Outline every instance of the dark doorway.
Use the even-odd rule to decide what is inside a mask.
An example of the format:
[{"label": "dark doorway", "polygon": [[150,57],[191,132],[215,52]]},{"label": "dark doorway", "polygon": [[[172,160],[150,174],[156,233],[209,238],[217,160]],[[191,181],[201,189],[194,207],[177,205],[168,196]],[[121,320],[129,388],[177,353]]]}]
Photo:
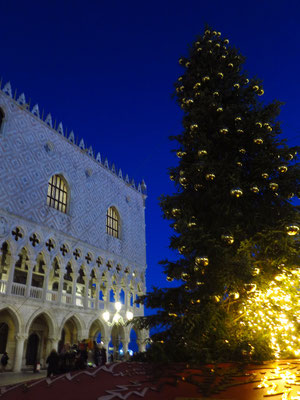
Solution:
[{"label": "dark doorway", "polygon": [[4,353],[6,350],[7,341],[8,335],[8,326],[5,322],[1,322],[3,323],[0,323],[0,354]]},{"label": "dark doorway", "polygon": [[37,361],[38,350],[39,342],[39,338],[37,334],[34,333],[29,336],[28,341],[26,355],[26,365],[35,365],[35,364]]},{"label": "dark doorway", "polygon": [[58,353],[62,353],[61,352],[64,346],[65,342],[65,330],[63,329],[61,333],[61,338],[58,344]]}]

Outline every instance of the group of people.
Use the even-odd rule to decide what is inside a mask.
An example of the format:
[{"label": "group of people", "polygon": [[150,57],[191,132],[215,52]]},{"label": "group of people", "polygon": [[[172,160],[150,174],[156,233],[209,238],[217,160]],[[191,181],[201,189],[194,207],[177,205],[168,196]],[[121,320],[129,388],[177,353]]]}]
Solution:
[{"label": "group of people", "polygon": [[51,352],[46,361],[48,365],[47,370],[47,378],[57,374],[64,373],[74,370],[80,369],[84,369],[88,366],[100,366],[106,364],[107,360],[106,350],[103,346],[101,349],[95,341],[92,344],[92,345],[84,341],[79,343],[71,346],[69,344],[65,344],[59,354],[54,348]]}]

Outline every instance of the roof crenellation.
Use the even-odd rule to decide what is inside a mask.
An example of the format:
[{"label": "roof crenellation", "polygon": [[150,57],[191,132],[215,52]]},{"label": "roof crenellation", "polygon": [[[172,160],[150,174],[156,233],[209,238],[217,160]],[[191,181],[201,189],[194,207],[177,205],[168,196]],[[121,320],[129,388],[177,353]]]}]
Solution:
[{"label": "roof crenellation", "polygon": [[17,105],[22,107],[26,111],[30,113],[38,119],[45,124],[57,134],[64,137],[69,143],[71,143],[83,151],[86,155],[94,160],[98,164],[107,169],[126,184],[128,186],[144,195],[148,194],[147,193],[147,189],[144,180],[136,186],[133,178],[130,182],[130,180],[127,173],[124,180],[122,170],[117,171],[114,163],[112,163],[110,168],[107,158],[106,157],[104,163],[102,163],[101,156],[99,152],[95,153],[92,146],[88,147],[85,144],[83,139],[80,140],[78,145],[76,142],[75,137],[73,129],[67,137],[67,131],[64,132],[63,125],[61,121],[56,128],[56,120],[53,125],[52,115],[48,113],[45,118],[43,117],[44,113],[40,114],[40,110],[38,104],[36,104],[30,109],[30,104],[26,102],[26,98],[24,93],[21,93],[17,99],[17,93],[16,89],[13,96],[12,93],[12,88],[10,82],[7,82],[2,88],[2,80],[0,80],[0,91],[13,100]]}]

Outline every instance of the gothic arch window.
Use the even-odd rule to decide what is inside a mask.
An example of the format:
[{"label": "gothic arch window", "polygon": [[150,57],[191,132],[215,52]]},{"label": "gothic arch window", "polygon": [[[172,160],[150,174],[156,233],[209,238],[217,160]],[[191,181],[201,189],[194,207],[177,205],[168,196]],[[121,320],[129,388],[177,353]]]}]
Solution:
[{"label": "gothic arch window", "polygon": [[68,199],[69,196],[67,184],[66,180],[60,175],[53,175],[50,179],[48,183],[47,202],[48,205],[64,213],[68,212],[67,211]]},{"label": "gothic arch window", "polygon": [[115,207],[109,207],[107,211],[106,220],[106,233],[116,238],[119,238],[120,234],[120,218],[118,213]]},{"label": "gothic arch window", "polygon": [[2,128],[4,121],[5,115],[3,110],[0,106],[0,133]]}]

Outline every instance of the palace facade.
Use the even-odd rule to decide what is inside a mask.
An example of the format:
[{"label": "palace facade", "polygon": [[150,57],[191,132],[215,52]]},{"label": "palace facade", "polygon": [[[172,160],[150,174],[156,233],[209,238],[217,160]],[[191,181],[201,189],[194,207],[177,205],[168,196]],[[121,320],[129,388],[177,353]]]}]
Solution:
[{"label": "palace facade", "polygon": [[[146,250],[145,235],[145,210],[146,186],[144,182],[137,186],[106,160],[102,160],[99,152],[96,156],[92,148],[86,148],[83,139],[77,145],[73,132],[66,134],[62,124],[53,124],[51,115],[41,116],[38,104],[31,108],[23,95],[13,97],[11,87],[8,83],[0,89],[0,317],[0,354],[7,351],[10,358],[8,368],[17,371],[30,367],[36,359],[44,366],[48,354],[54,348],[59,350],[65,343],[73,344],[84,339],[100,340],[107,349],[113,347],[116,354],[123,345],[123,351],[127,352],[133,327],[130,322],[133,317],[144,315],[143,306],[135,303],[136,298],[145,293]],[[135,331],[139,350],[144,351],[147,332]]]}]

